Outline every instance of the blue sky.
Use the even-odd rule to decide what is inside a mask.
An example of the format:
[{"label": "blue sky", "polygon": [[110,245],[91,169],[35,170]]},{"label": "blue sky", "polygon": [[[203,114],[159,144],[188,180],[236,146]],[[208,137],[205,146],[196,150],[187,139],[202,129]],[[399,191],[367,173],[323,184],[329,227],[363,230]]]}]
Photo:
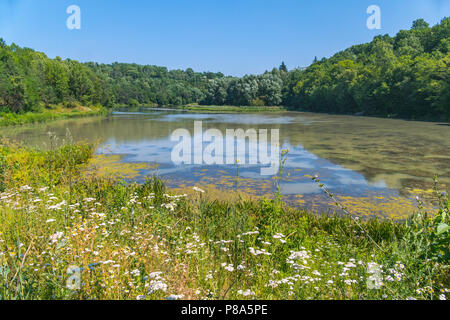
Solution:
[{"label": "blue sky", "polygon": [[[12,42],[44,52],[51,58],[58,56],[82,61],[113,62],[131,62],[164,66],[170,69],[185,69],[190,67],[197,71],[220,71],[228,75],[256,74],[269,70],[285,61],[289,68],[309,65],[315,57],[327,57],[351,45],[370,41],[377,34],[394,34],[401,29],[409,29],[413,20],[423,18],[433,26],[446,16],[450,16],[450,1],[446,0],[286,0],[70,0],[0,0],[0,36],[8,43]],[[370,30],[366,27],[367,7],[374,4],[381,7],[382,30]],[[74,4],[81,8],[81,30],[68,30],[66,26],[67,15],[66,8]]]}]

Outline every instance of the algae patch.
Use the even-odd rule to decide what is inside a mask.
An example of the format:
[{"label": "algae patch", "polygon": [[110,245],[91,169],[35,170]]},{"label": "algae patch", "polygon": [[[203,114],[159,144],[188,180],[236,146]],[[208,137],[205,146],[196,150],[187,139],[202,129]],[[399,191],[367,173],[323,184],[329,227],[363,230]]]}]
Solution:
[{"label": "algae patch", "polygon": [[86,172],[89,175],[93,175],[97,177],[104,177],[118,179],[135,179],[141,176],[141,171],[146,170],[152,170],[156,169],[160,166],[155,163],[143,163],[123,162],[123,155],[113,155],[101,154],[99,155],[95,155],[89,162]]}]

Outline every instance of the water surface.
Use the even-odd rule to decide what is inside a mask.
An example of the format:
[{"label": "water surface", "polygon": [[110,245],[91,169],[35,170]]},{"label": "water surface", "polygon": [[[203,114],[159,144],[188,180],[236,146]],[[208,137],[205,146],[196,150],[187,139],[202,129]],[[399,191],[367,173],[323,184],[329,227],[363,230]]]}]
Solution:
[{"label": "water surface", "polygon": [[110,116],[64,120],[43,124],[1,129],[0,135],[24,142],[28,145],[48,148],[50,144],[48,132],[55,133],[61,143],[71,140],[98,143],[97,155],[104,155],[97,164],[115,165],[114,173],[122,173],[130,180],[143,181],[146,176],[156,173],[164,178],[170,186],[179,190],[199,186],[218,192],[239,190],[251,195],[270,197],[273,193],[274,177],[260,175],[261,166],[237,165],[176,165],[171,160],[171,151],[177,143],[170,140],[173,131],[183,127],[194,134],[194,121],[202,121],[204,130],[211,128],[219,129],[225,135],[226,129],[279,129],[282,148],[289,149],[282,188],[285,200],[291,204],[319,210],[330,209],[330,202],[311,179],[316,173],[334,194],[355,213],[365,216],[379,215],[403,218],[414,210],[414,199],[416,195],[426,198],[430,198],[433,174],[438,174],[444,190],[450,183],[450,126],[443,124],[385,119],[292,112],[261,114],[206,114],[160,111],[150,111],[142,113],[116,113]]}]

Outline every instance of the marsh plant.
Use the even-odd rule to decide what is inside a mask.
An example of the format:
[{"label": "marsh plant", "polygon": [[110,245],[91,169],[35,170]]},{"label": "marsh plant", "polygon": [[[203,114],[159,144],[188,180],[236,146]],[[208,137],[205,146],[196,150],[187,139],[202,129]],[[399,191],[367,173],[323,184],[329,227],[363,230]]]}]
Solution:
[{"label": "marsh plant", "polygon": [[0,298],[5,299],[288,299],[445,299],[449,296],[448,248],[449,238],[448,217],[449,211],[448,194],[437,192],[439,211],[427,213],[420,209],[406,221],[399,222],[379,219],[359,220],[349,215],[313,214],[305,210],[290,208],[275,199],[223,201],[209,200],[208,191],[196,187],[183,194],[172,194],[157,177],[152,177],[142,184],[126,184],[122,181],[87,175],[85,169],[94,150],[90,145],[72,144],[48,151],[39,151],[4,142],[0,148],[1,179],[0,210]]}]

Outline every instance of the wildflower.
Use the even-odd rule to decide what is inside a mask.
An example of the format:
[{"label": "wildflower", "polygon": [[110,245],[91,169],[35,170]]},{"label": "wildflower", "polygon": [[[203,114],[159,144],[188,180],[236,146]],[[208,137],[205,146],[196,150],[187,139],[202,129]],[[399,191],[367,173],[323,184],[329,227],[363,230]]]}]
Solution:
[{"label": "wildflower", "polygon": [[63,232],[56,232],[56,233],[50,236],[50,241],[53,243],[59,242],[58,241],[61,237],[62,239],[63,233]]},{"label": "wildflower", "polygon": [[161,207],[163,207],[170,210],[170,211],[174,211],[175,209],[176,204],[174,203],[169,203],[165,204],[162,204]]},{"label": "wildflower", "polygon": [[399,262],[397,262],[395,266],[396,268],[403,269],[405,268],[405,266]]},{"label": "wildflower", "polygon": [[297,259],[305,260],[310,258],[309,254],[307,251],[303,250],[298,252],[291,251],[291,255],[288,257],[287,262],[292,264],[292,262],[290,261],[299,260]]},{"label": "wildflower", "polygon": [[197,187],[193,187],[193,190],[200,193],[205,193],[205,191]]},{"label": "wildflower", "polygon": [[240,290],[239,290],[236,292],[240,295],[247,296],[254,296],[255,294],[255,293],[251,291],[248,289],[244,291]]},{"label": "wildflower", "polygon": [[66,201],[65,200],[63,201],[62,202],[55,205],[51,206],[48,207],[49,210],[61,210],[61,207],[65,205],[66,205]]},{"label": "wildflower", "polygon": [[137,296],[136,300],[145,300],[146,298],[146,296],[142,295],[138,295],[140,296]]},{"label": "wildflower", "polygon": [[228,266],[226,263],[222,263],[222,267],[225,267],[223,268],[230,272],[233,272],[234,270],[234,266],[232,264],[228,264]]},{"label": "wildflower", "polygon": [[256,249],[256,250],[252,247],[250,247],[249,250],[252,255],[256,256],[261,255],[265,255],[269,256],[272,254],[268,252],[264,249]]},{"label": "wildflower", "polygon": [[152,273],[148,276],[152,279],[160,279],[160,277],[162,274],[162,272],[154,272]]},{"label": "wildflower", "polygon": [[160,280],[152,280],[150,283],[149,289],[148,290],[150,294],[151,294],[155,292],[160,290],[164,292],[166,292],[167,288],[167,284]]},{"label": "wildflower", "polygon": [[242,236],[252,235],[256,235],[259,234],[259,231],[257,230],[253,231],[252,231],[245,233],[242,234],[237,236],[239,238]]},{"label": "wildflower", "polygon": [[205,278],[206,282],[207,281],[213,278],[213,275],[212,274],[208,274]]},{"label": "wildflower", "polygon": [[137,269],[134,270],[130,273],[136,277],[140,275],[141,274],[139,270]]},{"label": "wildflower", "polygon": [[439,297],[440,300],[445,301],[446,299],[446,298],[445,294],[441,294]]}]

